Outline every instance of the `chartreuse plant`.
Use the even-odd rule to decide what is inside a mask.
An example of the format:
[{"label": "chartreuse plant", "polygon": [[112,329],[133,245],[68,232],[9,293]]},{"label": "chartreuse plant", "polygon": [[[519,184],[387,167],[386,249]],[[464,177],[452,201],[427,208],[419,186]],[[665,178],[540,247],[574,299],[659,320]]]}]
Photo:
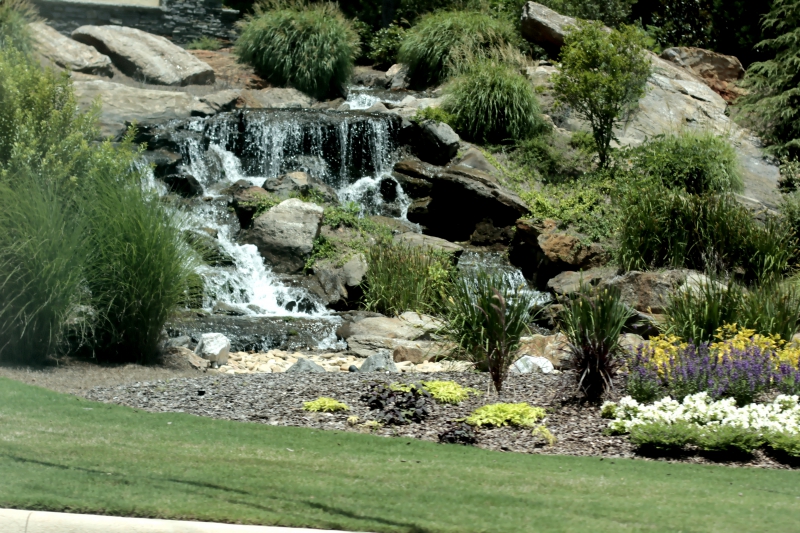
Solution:
[{"label": "chartreuse plant", "polygon": [[458,404],[467,399],[470,394],[477,395],[481,394],[478,390],[468,387],[464,387],[453,381],[445,381],[435,380],[433,381],[422,381],[422,385],[430,392],[432,397],[437,401],[441,403]]},{"label": "chartreuse plant", "polygon": [[475,426],[488,426],[499,427],[511,425],[517,427],[534,427],[536,423],[546,417],[546,411],[539,407],[533,407],[526,403],[496,403],[494,404],[486,405],[477,409],[464,420],[469,424]]},{"label": "chartreuse plant", "polygon": [[326,397],[321,397],[313,401],[303,403],[303,410],[311,412],[331,412],[346,411],[350,409],[347,405],[332,398]]},{"label": "chartreuse plant", "polygon": [[256,5],[254,15],[248,16],[242,24],[240,36],[235,45],[235,51],[243,62],[253,65],[258,72],[275,85],[294,87],[316,98],[322,98],[340,94],[349,81],[355,59],[359,54],[360,46],[359,39],[350,22],[344,17],[336,4],[325,2],[321,3],[283,2],[277,1]]},{"label": "chartreuse plant", "polygon": [[638,101],[645,91],[645,85],[652,69],[644,48],[644,37],[634,26],[623,26],[618,30],[607,31],[600,22],[588,22],[579,20],[576,27],[566,35],[565,44],[560,53],[561,71],[552,77],[558,104],[569,106],[590,123],[598,151],[600,168],[605,167],[609,163],[610,145],[615,138],[613,130],[618,123]]}]

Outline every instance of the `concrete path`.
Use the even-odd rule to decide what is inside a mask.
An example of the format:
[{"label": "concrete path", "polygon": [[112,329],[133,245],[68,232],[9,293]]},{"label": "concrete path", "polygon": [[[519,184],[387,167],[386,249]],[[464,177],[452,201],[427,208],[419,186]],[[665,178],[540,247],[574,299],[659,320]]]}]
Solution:
[{"label": "concrete path", "polygon": [[262,526],[251,526],[198,522],[148,519],[60,513],[6,509],[0,509],[0,532],[5,533],[345,533],[338,531],[326,531],[314,529],[304,529]]}]

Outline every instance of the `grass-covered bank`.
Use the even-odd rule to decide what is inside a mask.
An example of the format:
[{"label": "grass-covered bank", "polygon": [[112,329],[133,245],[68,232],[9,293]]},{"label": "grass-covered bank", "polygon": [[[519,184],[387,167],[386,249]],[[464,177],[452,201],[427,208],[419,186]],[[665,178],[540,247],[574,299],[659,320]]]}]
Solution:
[{"label": "grass-covered bank", "polygon": [[409,440],[210,420],[179,414],[156,415],[116,406],[95,403],[6,380],[0,380],[0,437],[4,444],[0,459],[0,506],[81,512],[348,529],[362,531],[454,532],[587,531],[793,531],[799,517],[800,473],[617,460],[504,454],[457,446],[445,446]]}]

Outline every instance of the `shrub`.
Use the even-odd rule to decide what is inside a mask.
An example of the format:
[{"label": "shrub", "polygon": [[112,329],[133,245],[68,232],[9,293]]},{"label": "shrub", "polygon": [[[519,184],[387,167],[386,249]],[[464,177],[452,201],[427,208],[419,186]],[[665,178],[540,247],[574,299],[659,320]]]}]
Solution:
[{"label": "shrub", "polygon": [[389,425],[400,425],[412,422],[420,422],[427,418],[432,411],[431,395],[420,383],[405,387],[393,387],[383,383],[372,383],[367,392],[361,396],[361,401],[366,402],[371,410],[379,410],[378,422]]},{"label": "shrub", "polygon": [[442,310],[451,282],[453,266],[450,256],[443,253],[385,242],[370,248],[367,255],[368,269],[363,281],[364,293],[363,301],[366,309],[381,312],[385,314],[399,314],[406,311],[433,312]]},{"label": "shrub", "polygon": [[694,442],[697,438],[698,430],[697,426],[685,422],[670,424],[657,422],[637,425],[630,429],[630,441],[638,447],[645,448],[652,448],[660,450],[676,450]]},{"label": "shrub", "polygon": [[235,47],[236,53],[243,62],[253,65],[257,71],[272,83],[279,86],[290,85],[316,98],[341,94],[351,75],[354,61],[359,53],[358,36],[336,6],[331,3],[308,4],[289,3],[267,10],[257,6],[254,15],[246,17]]},{"label": "shrub", "polygon": [[501,427],[510,425],[517,427],[534,427],[536,422],[546,417],[546,413],[544,409],[537,407],[533,407],[526,403],[496,403],[483,406],[477,409],[466,418],[467,424],[474,426],[488,426]]},{"label": "shrub", "polygon": [[800,294],[796,285],[785,283],[769,282],[749,288],[745,294],[737,323],[763,336],[776,336],[786,342],[791,341],[798,329],[798,322],[800,318]]},{"label": "shrub", "polygon": [[310,412],[331,412],[346,411],[350,409],[347,405],[332,398],[326,397],[321,397],[316,400],[308,402],[304,402],[303,409]]},{"label": "shrub", "polygon": [[725,140],[710,134],[701,134],[685,132],[678,135],[660,135],[629,152],[632,176],[649,178],[670,189],[681,189],[690,194],[700,195],[707,193],[742,192],[743,182],[738,170],[737,156],[732,146]]},{"label": "shrub", "polygon": [[399,61],[408,65],[412,81],[415,85],[431,85],[439,83],[461,66],[454,64],[450,56],[454,53],[465,54],[471,57],[486,56],[493,49],[516,43],[520,40],[513,23],[506,19],[496,19],[487,14],[475,11],[441,11],[425,15],[407,32],[398,54]]},{"label": "shrub", "polygon": [[719,279],[702,280],[693,287],[681,287],[673,291],[665,311],[666,319],[665,326],[668,333],[677,337],[699,343],[711,341],[719,329],[727,324],[734,324],[739,321],[741,309],[743,304],[744,294],[740,286],[732,282],[726,285]]},{"label": "shrub", "polygon": [[519,340],[536,314],[534,293],[523,286],[512,286],[501,273],[492,273],[481,269],[460,275],[453,285],[447,313],[447,322],[443,332],[467,358],[477,364],[488,368],[496,391],[500,392],[514,358],[514,353],[519,344]]},{"label": "shrub", "polygon": [[770,447],[774,450],[785,453],[791,457],[800,457],[800,436],[794,433],[782,431],[780,432],[774,432],[768,435],[767,440]]},{"label": "shrub", "polygon": [[511,140],[527,139],[548,129],[542,118],[538,102],[532,87],[526,78],[506,65],[490,61],[483,61],[475,64],[463,74],[455,78],[447,87],[445,100],[442,107],[454,116],[457,130],[467,138],[480,143],[498,143]]},{"label": "shrub", "polygon": [[618,288],[593,289],[583,285],[573,300],[566,302],[564,310],[559,317],[559,322],[568,340],[574,366],[577,372],[578,388],[588,399],[596,400],[607,390],[613,388],[612,381],[618,369],[620,362],[618,354],[618,339],[623,327],[634,314],[621,300]]},{"label": "shrub", "polygon": [[406,30],[402,27],[391,23],[388,27],[382,28],[375,33],[369,44],[370,48],[368,55],[369,58],[374,61],[377,68],[387,68],[396,63],[400,47],[405,37]]},{"label": "shrub", "polygon": [[426,107],[422,109],[418,109],[414,116],[410,119],[414,122],[418,124],[426,120],[430,120],[447,124],[452,127],[456,127],[456,116],[448,112],[441,107]]},{"label": "shrub", "polygon": [[[534,176],[544,183],[551,184],[559,184],[577,179],[589,172],[592,167],[590,154],[595,150],[587,151],[576,143],[569,137],[556,132],[552,132],[548,135],[540,135],[517,142],[511,155],[513,161],[524,169],[525,174]],[[589,137],[593,146],[594,140]]]},{"label": "shrub", "polygon": [[577,28],[567,34],[560,56],[561,71],[553,76],[554,89],[560,104],[569,106],[586,119],[591,125],[598,151],[601,168],[606,166],[609,160],[610,144],[615,138],[613,128],[644,93],[646,81],[651,71],[650,61],[645,54],[643,37],[638,30],[631,26],[625,26],[620,30],[605,31],[601,23],[578,21]]},{"label": "shrub", "polygon": [[776,36],[761,42],[759,46],[774,52],[774,58],[763,62],[753,63],[748,70],[743,85],[750,91],[741,101],[743,109],[751,114],[754,119],[754,126],[764,139],[780,152],[787,155],[797,156],[800,152],[800,122],[797,117],[800,112],[800,103],[797,97],[797,80],[800,69],[796,56],[800,50],[800,0],[773,0],[770,12],[763,20],[762,25],[765,31]]},{"label": "shrub", "polygon": [[445,444],[452,444],[473,445],[477,443],[477,437],[475,431],[470,425],[463,422],[460,422],[455,425],[438,436],[439,442]]},{"label": "shrub", "polygon": [[186,45],[186,49],[191,50],[203,50],[216,51],[222,49],[222,43],[219,39],[207,36],[203,36],[199,38],[192,41]]},{"label": "shrub", "polygon": [[477,390],[463,386],[453,381],[423,381],[422,384],[435,400],[441,403],[458,404],[467,399],[470,394],[476,395],[481,393]]},{"label": "shrub", "polygon": [[26,54],[32,52],[32,46],[31,37],[27,26],[29,23],[39,21],[38,11],[34,5],[27,0],[3,0],[0,3],[0,48],[7,47],[11,47]]}]

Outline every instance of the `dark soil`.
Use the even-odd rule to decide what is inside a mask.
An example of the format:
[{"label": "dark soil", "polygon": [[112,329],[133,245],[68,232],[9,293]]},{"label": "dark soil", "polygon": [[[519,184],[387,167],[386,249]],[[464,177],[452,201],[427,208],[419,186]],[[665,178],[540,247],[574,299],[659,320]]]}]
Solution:
[{"label": "dark soil", "polygon": [[[574,376],[569,373],[550,375],[535,374],[510,376],[501,396],[488,393],[489,379],[487,374],[469,373],[409,374],[398,375],[330,373],[320,374],[296,374],[206,375],[202,377],[140,382],[125,385],[98,387],[82,393],[88,399],[124,405],[152,412],[182,412],[215,418],[329,430],[371,432],[380,435],[438,441],[438,436],[456,425],[456,421],[465,417],[482,405],[498,402],[524,402],[546,408],[549,414],[544,423],[558,440],[554,446],[547,446],[541,437],[532,435],[531,429],[508,427],[477,430],[477,446],[487,449],[512,452],[622,458],[637,458],[697,463],[774,468],[792,468],[792,466],[762,452],[744,456],[713,455],[689,452],[676,456],[659,456],[639,453],[626,437],[604,435],[608,422],[599,416],[599,406],[582,404],[574,399]],[[386,426],[371,430],[360,424],[378,418],[360,398],[372,381],[412,383],[416,380],[453,380],[484,392],[456,406],[436,404],[430,417],[423,422],[396,426]],[[334,398],[347,404],[351,410],[338,413],[310,413],[303,410],[303,403],[323,396]],[[351,425],[347,419],[353,416],[360,418],[357,425]]]}]

